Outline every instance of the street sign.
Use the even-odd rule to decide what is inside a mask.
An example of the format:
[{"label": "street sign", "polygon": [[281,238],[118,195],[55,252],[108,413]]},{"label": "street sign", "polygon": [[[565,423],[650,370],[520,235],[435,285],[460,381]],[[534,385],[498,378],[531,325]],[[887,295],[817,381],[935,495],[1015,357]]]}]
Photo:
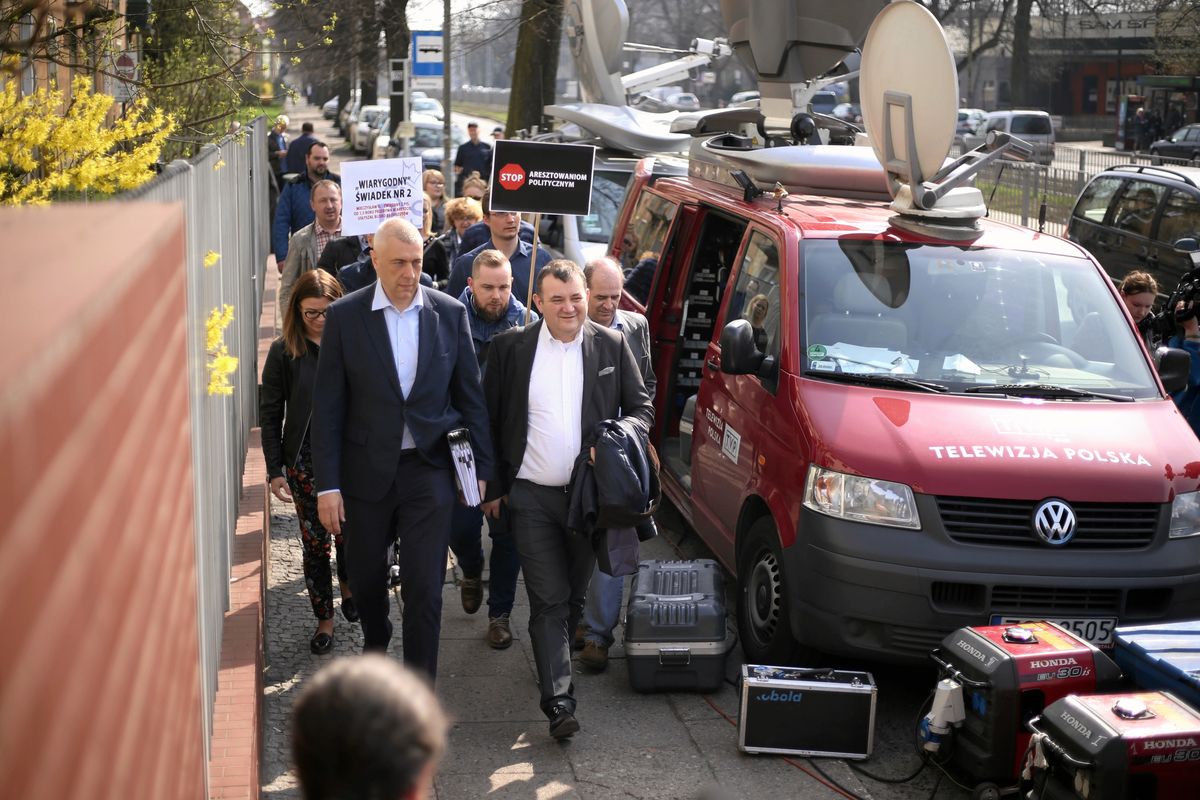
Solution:
[{"label": "street sign", "polygon": [[595,153],[596,148],[590,145],[547,143],[512,140],[498,140],[494,146],[491,182],[490,209],[498,211],[534,212],[583,215],[589,213]]},{"label": "street sign", "polygon": [[108,77],[108,90],[116,102],[124,103],[132,101],[135,97],[137,88],[133,82],[138,81],[139,67],[139,52],[135,50],[118,52],[111,58],[109,71],[113,74]]},{"label": "street sign", "polygon": [[442,87],[444,71],[443,66],[443,36],[441,31],[411,31],[412,51],[412,67],[411,84],[413,88],[429,88],[436,89]]}]

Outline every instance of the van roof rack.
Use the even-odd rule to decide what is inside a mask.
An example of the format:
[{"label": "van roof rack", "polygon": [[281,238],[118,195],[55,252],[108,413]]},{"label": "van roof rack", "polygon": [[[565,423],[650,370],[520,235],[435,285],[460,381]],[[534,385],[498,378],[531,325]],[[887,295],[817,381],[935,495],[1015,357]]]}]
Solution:
[{"label": "van roof rack", "polygon": [[1131,164],[1114,166],[1109,168],[1110,171],[1129,171],[1141,173],[1163,173],[1169,176],[1180,180],[1191,186],[1200,188],[1194,180],[1185,173],[1180,171],[1176,168],[1162,166]]}]

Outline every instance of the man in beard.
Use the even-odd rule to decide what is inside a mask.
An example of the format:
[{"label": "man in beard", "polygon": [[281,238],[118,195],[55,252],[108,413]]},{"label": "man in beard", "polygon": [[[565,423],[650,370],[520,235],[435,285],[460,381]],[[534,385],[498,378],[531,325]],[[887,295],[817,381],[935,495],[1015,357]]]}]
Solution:
[{"label": "man in beard", "polygon": [[[482,371],[491,339],[503,331],[525,324],[526,307],[512,293],[513,279],[512,268],[508,258],[497,249],[485,249],[474,256],[467,284],[458,299],[465,305],[479,363]],[[507,525],[506,514],[489,521],[489,535],[492,540],[488,605],[489,624],[487,634],[488,644],[495,649],[506,649],[512,642],[510,619],[519,571],[518,555]],[[462,606],[466,613],[473,614],[481,607],[483,598],[482,575],[484,558],[481,533],[483,516],[479,508],[457,504],[452,513],[450,546],[463,573],[460,588]],[[530,322],[537,321],[538,314],[530,312]]]}]

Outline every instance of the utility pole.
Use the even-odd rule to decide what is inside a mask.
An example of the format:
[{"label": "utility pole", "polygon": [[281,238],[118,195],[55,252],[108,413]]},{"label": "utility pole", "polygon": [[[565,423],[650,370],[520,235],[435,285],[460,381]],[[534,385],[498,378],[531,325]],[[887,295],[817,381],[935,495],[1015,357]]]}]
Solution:
[{"label": "utility pole", "polygon": [[442,44],[443,68],[443,149],[442,172],[445,183],[443,189],[445,196],[452,197],[455,182],[452,170],[451,155],[452,140],[451,135],[452,126],[451,119],[452,100],[451,61],[451,0],[443,0],[443,21]]}]

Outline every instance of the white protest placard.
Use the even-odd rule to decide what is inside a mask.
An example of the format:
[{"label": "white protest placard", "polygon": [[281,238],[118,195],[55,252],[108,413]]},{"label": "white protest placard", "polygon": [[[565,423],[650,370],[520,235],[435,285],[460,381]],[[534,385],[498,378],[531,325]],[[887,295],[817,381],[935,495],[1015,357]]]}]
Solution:
[{"label": "white protest placard", "polygon": [[341,166],[343,199],[342,235],[373,234],[383,220],[397,216],[408,219],[419,231],[422,227],[423,217],[422,161],[420,157],[342,162]]}]

